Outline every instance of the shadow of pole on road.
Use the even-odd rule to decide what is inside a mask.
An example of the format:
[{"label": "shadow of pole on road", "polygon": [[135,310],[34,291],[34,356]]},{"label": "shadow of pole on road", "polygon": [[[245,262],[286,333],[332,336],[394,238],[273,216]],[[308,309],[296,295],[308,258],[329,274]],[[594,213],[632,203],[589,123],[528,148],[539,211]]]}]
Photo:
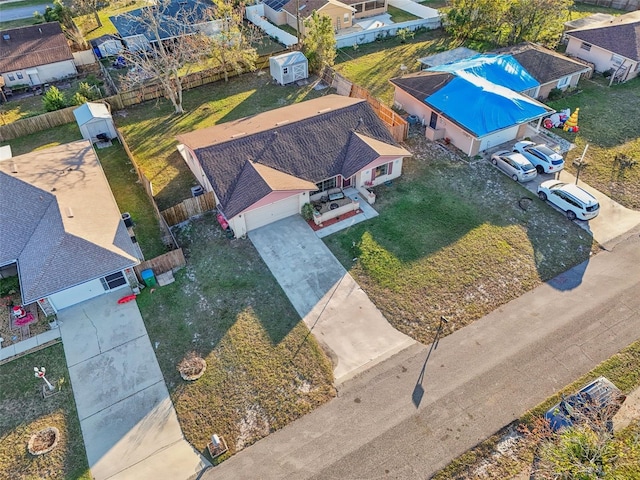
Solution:
[{"label": "shadow of pole on road", "polygon": [[416,408],[418,408],[422,400],[424,393],[423,381],[426,369],[427,363],[433,351],[437,349],[439,341],[440,336],[442,332],[444,325],[449,321],[443,316],[440,317],[440,322],[433,341],[427,355],[418,378],[412,394],[412,401]]}]

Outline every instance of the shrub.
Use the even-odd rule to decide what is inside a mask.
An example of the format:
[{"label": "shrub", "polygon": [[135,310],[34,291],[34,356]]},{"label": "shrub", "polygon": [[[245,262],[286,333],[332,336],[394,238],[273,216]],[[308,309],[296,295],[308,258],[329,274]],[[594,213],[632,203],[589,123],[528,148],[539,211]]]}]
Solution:
[{"label": "shrub", "polygon": [[314,210],[312,205],[309,203],[307,203],[303,205],[301,210],[301,214],[306,221],[309,221],[313,219],[313,214]]},{"label": "shrub", "polygon": [[66,107],[67,103],[63,92],[61,92],[56,86],[51,86],[43,96],[43,101],[45,109],[48,112],[55,111]]},{"label": "shrub", "polygon": [[612,76],[614,72],[614,70],[615,69],[611,68],[607,70],[602,72],[602,74],[604,78],[608,78]]},{"label": "shrub", "polygon": [[564,95],[563,91],[557,88],[553,88],[549,93],[548,98],[548,100],[553,101],[559,99]]}]

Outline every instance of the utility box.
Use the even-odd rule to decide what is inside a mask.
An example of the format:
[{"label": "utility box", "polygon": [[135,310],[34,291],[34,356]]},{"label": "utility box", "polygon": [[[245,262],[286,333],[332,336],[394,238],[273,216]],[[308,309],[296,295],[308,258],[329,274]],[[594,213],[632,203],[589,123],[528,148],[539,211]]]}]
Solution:
[{"label": "utility box", "polygon": [[157,281],[153,271],[152,269],[146,269],[141,272],[141,276],[144,283],[147,287],[153,287],[157,285]]},{"label": "utility box", "polygon": [[276,56],[270,58],[270,75],[281,85],[285,85],[308,78],[308,60],[302,52],[296,51],[291,52]]}]

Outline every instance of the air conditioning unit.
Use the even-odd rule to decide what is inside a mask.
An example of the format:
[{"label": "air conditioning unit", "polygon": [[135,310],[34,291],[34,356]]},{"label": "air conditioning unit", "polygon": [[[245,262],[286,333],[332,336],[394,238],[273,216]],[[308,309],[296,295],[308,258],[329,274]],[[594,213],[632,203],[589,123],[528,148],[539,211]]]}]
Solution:
[{"label": "air conditioning unit", "polygon": [[204,191],[202,187],[198,185],[198,186],[191,187],[191,191],[192,197],[196,197],[204,194]]}]

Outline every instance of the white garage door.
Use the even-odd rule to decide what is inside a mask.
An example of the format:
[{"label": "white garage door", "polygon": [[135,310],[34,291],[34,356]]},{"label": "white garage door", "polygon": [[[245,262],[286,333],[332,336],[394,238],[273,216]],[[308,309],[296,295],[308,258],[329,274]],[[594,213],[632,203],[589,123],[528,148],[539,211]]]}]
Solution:
[{"label": "white garage door", "polygon": [[293,196],[251,211],[245,214],[245,219],[247,231],[250,231],[284,218],[300,213],[298,195]]},{"label": "white garage door", "polygon": [[56,311],[66,308],[99,295],[128,286],[124,276],[121,271],[100,279],[92,280],[49,296],[49,299]]},{"label": "white garage door", "polygon": [[518,125],[515,126],[498,132],[497,132],[482,139],[480,147],[480,151],[497,146],[501,144],[515,139],[517,135],[518,129]]}]

